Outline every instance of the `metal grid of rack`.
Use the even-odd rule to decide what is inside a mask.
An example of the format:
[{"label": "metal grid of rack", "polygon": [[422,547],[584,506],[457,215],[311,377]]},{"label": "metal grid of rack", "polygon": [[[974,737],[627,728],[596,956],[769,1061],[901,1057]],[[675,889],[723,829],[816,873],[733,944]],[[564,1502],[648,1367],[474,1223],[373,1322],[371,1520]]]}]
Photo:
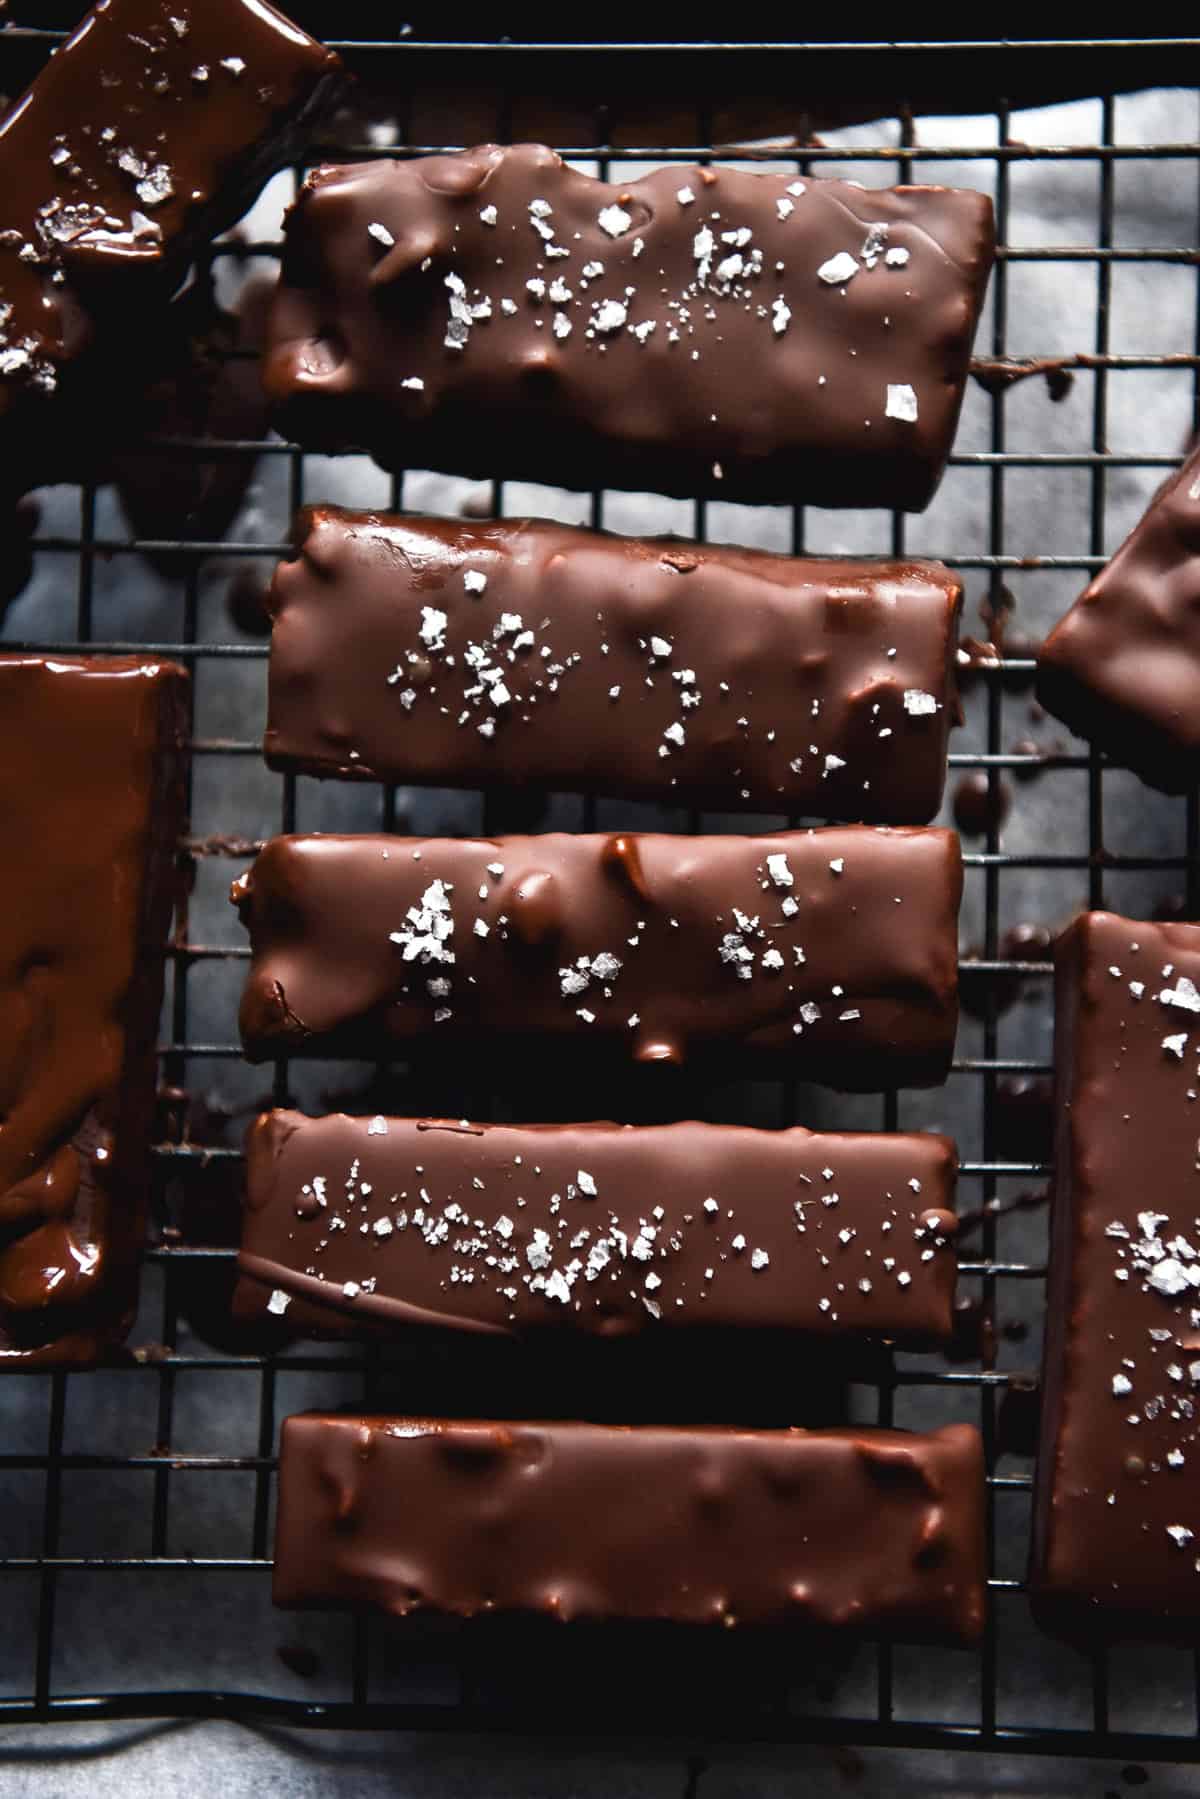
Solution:
[{"label": "metal grid of rack", "polygon": [[[559,1731],[597,1728],[598,1714],[569,1695],[536,1709],[495,1690],[476,1643],[455,1642],[445,1694],[393,1693],[378,1677],[380,1634],[361,1622],[350,1626],[347,1688],[327,1691],[314,1675],[307,1691],[231,1690],[223,1684],[117,1687],[98,1666],[87,1683],[59,1681],[63,1585],[78,1575],[105,1582],[114,1612],[126,1583],[155,1579],[187,1628],[218,1576],[265,1608],[277,1424],[293,1376],[310,1396],[329,1373],[366,1409],[386,1407],[405,1371],[378,1351],[299,1350],[277,1355],[213,1349],[180,1327],[182,1284],[213,1266],[226,1271],[234,1252],[167,1227],[145,1257],[157,1344],[110,1377],[57,1373],[20,1383],[36,1421],[16,1452],[0,1443],[0,1474],[36,1477],[43,1497],[38,1540],[23,1554],[0,1553],[0,1592],[17,1592],[34,1635],[28,1678],[0,1691],[0,1722],[174,1715],[255,1717],[304,1725]],[[1011,656],[979,671],[977,747],[951,755],[952,771],[983,771],[991,797],[1007,775],[1073,773],[1086,792],[1087,847],[1005,851],[996,812],[981,846],[964,857],[980,896],[981,940],[970,969],[984,983],[979,1026],[956,1061],[954,1079],[974,1085],[978,1148],[963,1159],[963,1203],[980,1221],[961,1268],[979,1297],[977,1354],[955,1365],[889,1364],[871,1370],[871,1403],[879,1423],[910,1422],[897,1403],[909,1391],[932,1388],[980,1422],[988,1455],[991,1621],[977,1658],[957,1657],[917,1710],[897,1687],[897,1651],[880,1645],[857,1671],[851,1711],[830,1712],[819,1695],[783,1694],[756,1669],[753,1703],[726,1698],[718,1717],[680,1695],[665,1707],[599,1719],[602,1729],[706,1736],[1110,1755],[1130,1759],[1200,1759],[1200,1660],[1187,1659],[1191,1711],[1160,1732],[1126,1728],[1127,1707],[1111,1708],[1109,1657],[1099,1651],[1087,1671],[1087,1714],[1061,1725],[1032,1721],[1002,1697],[1000,1612],[1025,1605],[1013,1555],[1002,1553],[1013,1504],[1027,1506],[1031,1474],[1004,1471],[997,1413],[1014,1376],[996,1357],[997,1295],[1011,1283],[1034,1291],[1043,1272],[1039,1257],[1005,1252],[999,1201],[1017,1185],[1046,1182],[1045,1161],[1005,1154],[996,1119],[998,1082],[1047,1074],[1046,1056],[1005,1053],[996,982],[1019,980],[1047,989],[1048,962],[1016,962],[1002,953],[1006,877],[1018,870],[1055,880],[1074,872],[1087,904],[1103,905],[1110,873],[1173,870],[1191,918],[1200,904],[1200,804],[1194,792],[1178,807],[1175,849],[1163,856],[1109,854],[1105,846],[1105,765],[1076,745],[1045,754],[1006,747],[1005,691],[1029,672],[1029,661]],[[613,121],[620,90],[595,118],[593,138],[559,146],[602,173],[633,162],[782,159],[804,174],[872,163],[883,180],[936,179],[939,165],[962,164],[996,196],[1000,249],[979,355],[1003,365],[1009,355],[1009,284],[1019,263],[1085,263],[1095,270],[1095,316],[1081,323],[1089,342],[1068,360],[1088,374],[1093,389],[1086,444],[1049,453],[1007,447],[1007,384],[993,381],[987,402],[987,445],[954,454],[948,485],[972,472],[987,485],[985,550],[957,555],[954,542],[929,542],[920,523],[893,515],[889,549],[902,556],[914,539],[975,579],[999,615],[1006,581],[1033,570],[1090,572],[1105,561],[1107,479],[1112,469],[1174,467],[1173,455],[1109,453],[1110,385],[1128,372],[1173,369],[1192,386],[1192,425],[1200,425],[1200,298],[1194,341],[1166,355],[1116,354],[1109,345],[1113,268],[1137,262],[1150,286],[1165,266],[1196,267],[1193,249],[1120,245],[1114,238],[1114,171],[1126,160],[1169,159],[1177,180],[1200,173],[1200,141],[1130,145],[1116,140],[1113,96],[1101,97],[1098,141],[1060,146],[1013,143],[1003,92],[1009,46],[922,46],[925,81],[941,53],[969,59],[994,90],[995,142],[922,145],[918,117],[899,105],[890,143],[715,145],[710,108],[698,103],[693,142],[619,144]],[[264,643],[220,640],[201,629],[200,572],[206,560],[275,557],[283,542],[133,540],[99,530],[96,489],[78,490],[78,532],[40,535],[37,551],[77,585],[74,632],[36,648],[153,649],[215,679],[234,660],[264,666]],[[569,70],[589,56],[670,59],[670,46],[457,46],[397,38],[339,44],[357,68],[382,62],[400,100],[429,70],[500,63],[501,138],[514,93],[532,70],[541,84],[556,57]],[[1013,171],[1026,162],[1087,163],[1098,171],[1094,237],[1089,243],[1015,247],[1007,241]],[[1013,470],[1080,470],[1089,487],[1086,550],[1044,557],[1014,554],[1005,483]],[[117,643],[97,628],[96,569],[140,553],[172,557],[178,573],[179,636]],[[170,951],[162,1053],[163,1081],[183,1089],[210,1065],[238,1058],[235,1042],[197,1040],[188,989],[206,963],[238,964],[244,946],[195,940],[185,915]],[[149,1543],[141,1553],[98,1553],[66,1526],[76,1477],[111,1473],[140,1482],[149,1497]],[[68,1407],[86,1405],[86,1382],[100,1377],[152,1388],[153,1437],[140,1452],[84,1453],[71,1447]],[[226,1375],[254,1384],[252,1441],[238,1453],[190,1453],[177,1442],[180,1384]],[[235,873],[253,844],[230,839],[246,822],[224,811],[214,768],[258,753],[256,739],[196,733],[192,853],[211,855],[216,832]],[[182,1482],[234,1482],[238,1493],[221,1554],[180,1553],[174,1541],[173,1491]],[[181,1181],[236,1178],[237,1149],[185,1137],[155,1146],[163,1225]],[[283,458],[291,508],[321,494],[308,457],[282,442],[173,438],[162,449],[212,457]],[[848,52],[846,45],[773,47],[770,57],[794,59],[797,85]],[[402,113],[395,143],[348,143],[323,155],[410,155],[454,145],[407,142]],[[1098,45],[1089,50],[1102,73],[1092,93],[1125,80],[1121,57],[1147,46]],[[8,49],[25,56],[58,34],[22,30],[0,35],[0,87]],[[278,828],[303,823],[299,781],[279,779]],[[896,1093],[881,1098],[870,1122],[891,1130],[910,1115]],[[716,68],[736,45],[686,48],[690,68]],[[276,242],[218,243],[212,257],[277,254]],[[403,828],[402,801],[380,789],[378,827]],[[794,508],[789,547],[804,552],[812,517]],[[484,827],[503,825],[506,800],[481,795]],[[777,1120],[796,1117],[797,1090],[781,1083]],[[1161,68],[1169,78],[1176,57],[1197,44],[1165,46]],[[605,493],[590,495],[590,522],[607,522]],[[292,1072],[276,1066],[274,1097],[292,1092]],[[897,88],[912,65],[901,46],[893,53]],[[705,537],[708,507],[697,501],[691,529]],[[406,479],[392,481],[392,504],[405,504]],[[491,507],[505,510],[504,484],[493,484]],[[220,1601],[235,1630],[240,1600]],[[584,802],[579,822],[592,828],[597,808]]]}]

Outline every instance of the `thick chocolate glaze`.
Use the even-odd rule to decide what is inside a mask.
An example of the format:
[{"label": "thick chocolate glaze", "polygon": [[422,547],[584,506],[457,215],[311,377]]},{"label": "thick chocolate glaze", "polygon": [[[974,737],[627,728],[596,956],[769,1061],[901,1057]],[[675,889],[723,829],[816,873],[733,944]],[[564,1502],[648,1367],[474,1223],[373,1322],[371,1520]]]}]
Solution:
[{"label": "thick chocolate glaze", "polygon": [[977,1639],[984,1616],[983,1462],[978,1432],[957,1424],[925,1435],[873,1429],[813,1431],[467,1422],[301,1415],[286,1419],[282,1431],[273,1597],[283,1606],[369,1607],[400,1616],[422,1611],[470,1617],[485,1613],[536,1614],[559,1620],[650,1620],[707,1626],[774,1625],[964,1643]]},{"label": "thick chocolate glaze", "polygon": [[626,539],[535,520],[471,523],[359,513],[321,507],[299,515],[296,552],[275,574],[266,756],[273,768],[405,783],[557,787],[661,801],[901,824],[925,824],[940,805],[955,698],[956,631],[962,588],[941,564],[814,561],[671,539]]},{"label": "thick chocolate glaze", "polygon": [[1046,708],[1121,764],[1137,771],[1149,784],[1171,793],[1184,791],[1200,778],[1200,454],[1200,449],[1165,483],[1136,527],[1046,640],[1038,656],[1037,697]]},{"label": "thick chocolate glaze", "polygon": [[329,96],[340,64],[265,0],[101,0],[0,124],[0,415],[55,390],[62,367],[80,356],[112,317],[124,348],[130,348],[129,309],[150,318],[180,280],[197,246],[239,217],[269,172],[292,154],[304,122]]},{"label": "thick chocolate glaze", "polygon": [[957,1016],[956,921],[962,881],[958,838],[948,831],[838,827],[762,836],[550,835],[487,840],[325,836],[273,838],[230,893],[251,935],[252,961],[239,1017],[251,1061],[287,1052],[383,1057],[423,1038],[496,1047],[498,1039],[572,1038],[583,1046],[606,1044],[624,1060],[680,1062],[707,1051],[764,1052],[827,1084],[857,1089],[939,1083],[949,1067]]},{"label": "thick chocolate glaze", "polygon": [[569,167],[546,147],[528,144],[314,171],[292,212],[264,372],[285,429],[310,446],[362,445],[386,467],[413,466],[587,487],[608,486],[740,500],[919,510],[929,502],[949,453],[993,250],[992,202],[980,193],[928,187],[867,191],[854,184],[717,168],[668,167],[626,184],[602,183]]},{"label": "thick chocolate glaze", "polygon": [[474,1125],[465,1121],[303,1116],[274,1110],[249,1129],[238,1304],[243,1316],[279,1315],[296,1333],[343,1334],[424,1324],[518,1336],[550,1330],[616,1336],[657,1328],[769,1329],[836,1337],[865,1333],[922,1344],[949,1337],[954,1294],[955,1150],[949,1138],[929,1135],[819,1134],[703,1124],[522,1126]]},{"label": "thick chocolate glaze", "polygon": [[165,935],[174,897],[175,847],[182,824],[187,677],[179,666],[135,659],[1,656],[0,661],[0,834],[14,849],[6,874],[7,898],[0,925],[0,1368],[92,1361],[122,1339],[132,1321],[146,1192]]},{"label": "thick chocolate glaze", "polygon": [[1032,1579],[1039,1615],[1050,1628],[1088,1641],[1097,1634],[1181,1635],[1193,1641],[1200,1618],[1200,1359],[1200,1195],[1197,1190],[1197,1124],[1200,1087],[1200,928],[1184,924],[1154,924],[1094,912],[1080,917],[1056,944],[1056,1138],[1052,1245]]}]

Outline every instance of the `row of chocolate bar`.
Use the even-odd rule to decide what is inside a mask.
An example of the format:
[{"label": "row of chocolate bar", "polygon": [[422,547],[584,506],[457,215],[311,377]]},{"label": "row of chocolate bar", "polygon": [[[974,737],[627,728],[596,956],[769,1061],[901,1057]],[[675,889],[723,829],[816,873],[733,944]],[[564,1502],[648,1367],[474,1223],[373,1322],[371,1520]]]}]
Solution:
[{"label": "row of chocolate bar", "polygon": [[[633,1061],[757,1064],[863,1090],[943,1080],[955,1035],[959,848],[954,834],[921,828],[941,801],[960,587],[938,564],[821,563],[510,522],[471,526],[321,510],[307,514],[275,583],[267,752],[273,766],[347,778],[550,786],[857,821],[755,837],[276,838],[233,888],[253,952],[240,1022],[247,1053],[383,1057],[445,1043],[491,1067],[504,1047],[563,1056],[598,1076]],[[382,463],[731,498],[922,508],[948,456],[993,248],[984,196],[680,167],[623,186],[597,183],[538,147],[318,170],[290,217],[265,369],[283,424],[306,446],[365,446]],[[954,1146],[937,1136],[831,1136],[707,1126],[515,1125],[271,1113],[251,1130],[239,1308],[297,1333],[482,1332],[542,1340],[702,1328],[935,1345],[949,1333],[955,1271]],[[826,1625],[970,1642],[985,1614],[983,1457],[977,1432],[776,1431],[305,1418],[284,1426],[276,1578],[280,1602]],[[0,1201],[0,1354],[9,1368],[91,1362],[120,1343],[132,1316],[142,1232],[164,935],[183,803],[188,704],[185,672],[146,660],[0,657],[1,818],[36,853],[11,873]],[[1184,1013],[1200,1011],[1192,933],[1091,916],[1060,947],[1061,1132],[1036,1580],[1056,1628],[1108,1618],[1153,1628],[1200,1613],[1188,1498],[1200,1221],[1185,1216],[1195,1153],[1175,1117],[1200,1088]],[[116,0],[98,7],[0,129],[7,227],[0,236],[0,430],[8,489],[75,472],[69,421],[98,406],[117,346],[151,322],[199,244],[233,216],[336,79],[335,61],[260,0]],[[1128,1214],[1133,1173],[1172,1211]]]}]

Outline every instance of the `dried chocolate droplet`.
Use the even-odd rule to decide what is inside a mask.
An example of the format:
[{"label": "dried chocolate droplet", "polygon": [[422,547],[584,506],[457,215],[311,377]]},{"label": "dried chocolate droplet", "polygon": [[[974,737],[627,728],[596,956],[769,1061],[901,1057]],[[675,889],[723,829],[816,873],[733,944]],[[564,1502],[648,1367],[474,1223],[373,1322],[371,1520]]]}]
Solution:
[{"label": "dried chocolate droplet", "polygon": [[248,636],[262,638],[270,636],[271,622],[267,607],[268,583],[256,569],[247,567],[239,570],[230,582],[226,597],[228,615],[235,629]]},{"label": "dried chocolate droplet", "polygon": [[981,769],[962,776],[955,790],[953,804],[955,824],[963,835],[982,836],[990,829],[999,830],[1009,815],[1012,801],[1011,789],[1001,776],[991,776]]}]

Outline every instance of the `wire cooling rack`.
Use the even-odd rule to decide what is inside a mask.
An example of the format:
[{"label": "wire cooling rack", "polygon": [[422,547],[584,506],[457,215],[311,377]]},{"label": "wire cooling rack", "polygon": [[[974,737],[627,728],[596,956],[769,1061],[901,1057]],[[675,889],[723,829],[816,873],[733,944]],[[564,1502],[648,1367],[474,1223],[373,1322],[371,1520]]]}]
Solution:
[{"label": "wire cooling rack", "polygon": [[[213,630],[202,603],[205,570],[281,554],[287,529],[244,540],[135,539],[105,528],[98,489],[79,489],[77,531],[43,530],[36,549],[75,594],[74,628],[37,649],[147,649],[183,660],[196,674],[192,824],[197,890],[169,949],[161,1064],[176,1116],[155,1148],[158,1205],[132,1359],[112,1372],[14,1377],[0,1394],[0,1614],[15,1661],[0,1665],[0,1721],[218,1715],[317,1726],[638,1734],[1100,1755],[1130,1760],[1200,1759],[1200,1662],[1185,1652],[1098,1653],[1086,1663],[1031,1631],[1022,1587],[1031,1482],[1029,1445],[1011,1434],[1036,1368],[1045,1234],[1036,1199],[1049,1173],[1037,1129],[1013,1137],[1009,1120],[1048,1077],[1049,960],[1024,960],[1005,934],[1023,906],[1061,917],[1079,904],[1136,909],[1115,878],[1146,876],[1190,918],[1200,916],[1200,804],[1157,801],[1076,742],[1027,745],[1031,659],[1010,653],[975,669],[964,748],[951,755],[951,782],[982,774],[987,830],[967,854],[970,1008],[947,1096],[891,1095],[843,1106],[792,1085],[694,1098],[696,1112],[886,1129],[962,1120],[964,1337],[951,1360],[891,1358],[854,1370],[829,1403],[886,1425],[976,1417],[987,1449],[990,1622],[977,1655],[877,1646],[814,1671],[797,1650],[733,1636],[661,1646],[632,1633],[459,1631],[274,1615],[268,1601],[277,1418],[304,1405],[353,1402],[370,1411],[423,1406],[430,1376],[448,1411],[484,1409],[443,1351],[326,1348],[264,1355],[219,1322],[234,1255],[227,1230],[241,1154],[185,1105],[222,1071],[236,1086],[233,1002],[246,948],[208,899],[265,834],[260,807],[239,811],[237,770],[258,757],[266,649],[263,639]],[[600,174],[641,162],[729,160],[892,181],[958,179],[993,191],[1001,246],[979,344],[974,416],[946,475],[949,503],[972,482],[976,522],[969,542],[943,541],[935,524],[893,515],[882,537],[840,547],[936,554],[966,573],[969,597],[1000,619],[1024,584],[1048,576],[1052,617],[1113,548],[1108,485],[1119,470],[1158,480],[1183,443],[1109,451],[1113,384],[1149,373],[1186,384],[1188,429],[1200,425],[1200,319],[1194,246],[1129,242],[1117,228],[1116,175],[1125,164],[1161,164],[1165,178],[1200,195],[1200,141],[1124,142],[1116,128],[1119,89],[1180,80],[1200,40],[1079,45],[493,45],[419,41],[399,26],[391,39],[337,43],[374,94],[394,97],[389,125],[359,123],[320,157],[401,156],[455,146],[453,112],[431,137],[429,93],[441,86],[493,105],[492,134],[504,140],[538,99],[575,96],[571,135],[543,133]],[[1076,372],[1074,440],[1057,449],[1010,447],[1008,423],[1021,368],[1010,356],[1011,287],[1025,264],[1090,270],[1094,300],[1048,373]],[[1014,182],[1034,163],[1095,172],[1094,228],[1088,241],[1009,244]],[[1112,285],[1123,265],[1136,265],[1149,311],[1169,270],[1193,282],[1189,339],[1153,355],[1112,349]],[[1014,528],[1013,483],[1068,475],[1083,490],[1083,541],[1072,553],[1030,554]],[[96,596],[101,572],[139,567],[143,556],[169,568],[177,632],[112,635]],[[162,453],[284,465],[287,509],[326,496],[331,464],[278,440],[171,437]],[[1043,804],[1041,840],[1004,847],[1000,802],[1007,783],[1035,776],[1042,794],[1065,782],[1086,835],[1059,837]],[[1094,139],[1063,144],[1017,143],[1009,130],[1013,99],[1096,94]],[[367,820],[362,792],[323,788],[320,823],[402,830],[421,802],[385,788]],[[0,88],[19,88],[60,33],[44,27],[0,32]],[[1110,848],[1112,783],[1164,823],[1130,851]],[[810,127],[876,117],[854,97],[886,91],[895,112],[870,141],[821,142]],[[240,736],[205,729],[200,699],[235,678],[250,700]],[[313,825],[312,783],[263,775],[282,831]],[[790,133],[758,146],[717,141],[731,91],[745,114],[761,91],[765,128]],[[397,1109],[453,1111],[461,1097],[427,1092],[413,1070],[374,1076]],[[816,515],[795,507],[775,548],[830,548]],[[215,972],[228,999],[226,1033],[199,1030],[215,1013],[194,994]],[[922,112],[947,114],[969,105],[973,130],[922,139]],[[277,255],[277,238],[217,244],[210,263]],[[504,828],[517,800],[483,794],[469,827]],[[764,1422],[808,1417],[790,1368],[778,1406]],[[573,518],[614,523],[614,496],[595,491]],[[656,143],[643,122],[654,87],[672,94]],[[281,1101],[303,1089],[304,1072],[277,1064],[271,1093]],[[704,539],[716,508],[697,501],[682,528]],[[391,504],[420,503],[412,475],[391,480]],[[502,513],[510,497],[499,482],[483,492],[484,509]],[[610,820],[586,801],[570,818],[587,829]],[[1007,997],[1024,990],[1024,1023],[1006,1023]],[[672,828],[732,828],[690,812]],[[824,96],[798,114],[780,92]],[[309,26],[348,16],[313,4]],[[1146,1708],[1150,1679],[1171,1701]],[[639,136],[621,116],[636,95]]]}]

